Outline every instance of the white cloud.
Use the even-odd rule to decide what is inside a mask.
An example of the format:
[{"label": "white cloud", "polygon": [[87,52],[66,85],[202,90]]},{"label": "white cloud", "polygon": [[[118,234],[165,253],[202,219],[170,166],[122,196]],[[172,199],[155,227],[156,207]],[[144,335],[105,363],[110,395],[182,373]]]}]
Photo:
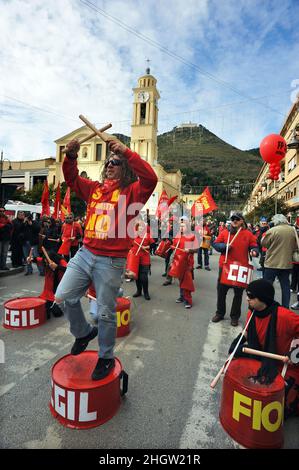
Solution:
[{"label": "white cloud", "polygon": [[[187,66],[96,12],[78,0],[11,0],[2,3],[0,22],[0,145],[9,159],[33,159],[56,154],[54,140],[80,126],[79,113],[84,114],[99,125],[110,121],[114,124],[111,131],[129,134],[132,108],[132,90],[146,66],[145,58],[150,58],[152,73],[156,76],[161,93],[159,131],[163,132],[182,122],[190,120],[200,122],[233,145],[245,148],[256,146],[265,133],[278,132],[283,122],[283,116],[290,106],[291,81],[298,78],[294,59],[299,53],[295,29],[295,14],[287,23],[285,17],[293,6],[291,0],[284,4],[285,14],[280,15],[282,7],[275,7],[276,2],[244,1],[228,0],[221,2],[202,0],[164,0],[160,2],[135,0],[91,1],[97,8],[102,9],[142,34],[161,44],[169,50],[227,82],[247,96],[276,95],[268,98],[268,105],[280,112],[276,113],[236,94],[208,78],[198,70]],[[224,107],[219,105],[239,101],[243,103]],[[271,35],[276,33],[277,40],[271,45]]]}]

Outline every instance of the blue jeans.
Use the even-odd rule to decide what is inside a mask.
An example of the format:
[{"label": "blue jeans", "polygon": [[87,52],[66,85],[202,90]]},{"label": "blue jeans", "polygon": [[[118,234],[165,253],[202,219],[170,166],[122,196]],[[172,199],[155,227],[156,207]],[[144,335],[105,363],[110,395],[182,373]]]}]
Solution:
[{"label": "blue jeans", "polygon": [[281,305],[286,308],[289,308],[290,298],[290,283],[289,276],[291,272],[292,271],[287,269],[265,268],[264,271],[264,279],[268,281],[269,281],[272,285],[274,281],[276,277],[277,277],[280,283],[282,294],[282,300]]},{"label": "blue jeans", "polygon": [[122,275],[125,267],[126,259],[122,258],[99,256],[95,255],[86,248],[82,246],[73,258],[69,261],[67,269],[57,289],[55,297],[58,304],[62,301],[64,301],[61,306],[70,323],[70,331],[77,338],[85,337],[91,332],[92,326],[87,322],[83,312],[80,300],[87,290],[92,281],[96,291],[97,302],[98,324],[99,330],[98,334],[99,350],[99,357],[106,358],[113,358],[113,353],[115,342],[117,325],[116,312],[116,299],[120,288]]}]

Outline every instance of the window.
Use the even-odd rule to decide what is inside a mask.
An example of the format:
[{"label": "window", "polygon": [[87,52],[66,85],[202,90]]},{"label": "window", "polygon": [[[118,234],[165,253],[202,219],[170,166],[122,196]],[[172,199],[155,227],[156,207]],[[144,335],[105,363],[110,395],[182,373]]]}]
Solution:
[{"label": "window", "polygon": [[296,156],[294,156],[288,163],[288,173],[290,173],[295,167],[296,169]]},{"label": "window", "polygon": [[96,161],[101,161],[102,157],[102,144],[100,143],[101,144],[97,144],[96,147]]},{"label": "window", "polygon": [[146,103],[141,103],[140,112],[140,124],[144,124],[145,123],[146,111]]},{"label": "window", "polygon": [[64,157],[64,154],[62,152],[65,147],[65,145],[61,146],[59,148],[59,161],[62,162]]}]

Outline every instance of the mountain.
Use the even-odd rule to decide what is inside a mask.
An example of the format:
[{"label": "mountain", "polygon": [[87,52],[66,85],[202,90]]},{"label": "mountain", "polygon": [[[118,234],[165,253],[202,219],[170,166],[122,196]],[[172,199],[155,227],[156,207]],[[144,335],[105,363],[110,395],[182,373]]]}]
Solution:
[{"label": "mountain", "polygon": [[256,149],[243,151],[229,144],[221,139],[201,125],[190,127],[176,127],[171,131],[162,134],[158,136],[158,162],[162,164],[166,169],[181,169],[182,173],[186,173],[185,169],[189,169],[188,173],[199,174],[204,173],[214,182],[220,182],[224,179],[226,183],[232,183],[237,180],[241,183],[249,183],[255,180],[263,162]]}]

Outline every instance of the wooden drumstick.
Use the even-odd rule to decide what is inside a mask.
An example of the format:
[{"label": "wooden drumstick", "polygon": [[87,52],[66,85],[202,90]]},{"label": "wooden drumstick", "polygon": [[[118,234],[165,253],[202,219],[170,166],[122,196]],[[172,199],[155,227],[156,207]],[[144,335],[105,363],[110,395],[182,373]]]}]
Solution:
[{"label": "wooden drumstick", "polygon": [[246,324],[236,345],[233,351],[222,367],[219,371],[216,376],[213,380],[210,385],[211,388],[215,388],[223,372],[224,376],[234,356],[237,349],[240,344],[242,339],[245,334],[247,328],[253,316],[253,311],[252,313]]},{"label": "wooden drumstick", "polygon": [[100,132],[102,131],[97,130],[95,126],[86,118],[82,115],[79,115],[79,117],[88,127],[106,143],[112,140],[117,140],[116,138],[107,134]]},{"label": "wooden drumstick", "polygon": [[[89,140],[97,135],[97,134],[95,131],[85,137],[79,140],[78,142],[80,145]],[[101,133],[112,127],[112,124],[110,123],[106,125],[97,131]],[[67,152],[67,148],[64,148],[62,151],[63,154]]]},{"label": "wooden drumstick", "polygon": [[245,353],[254,355],[264,357],[281,361],[285,363],[286,363],[289,361],[289,357],[287,356],[280,355],[254,349],[245,347],[241,350]]},{"label": "wooden drumstick", "polygon": [[142,239],[141,244],[140,244],[138,249],[136,253],[137,256],[139,252],[142,247],[144,241],[147,234],[147,233],[146,231]]},{"label": "wooden drumstick", "polygon": [[87,297],[92,300],[96,301],[96,297],[92,296],[91,294],[87,294]]},{"label": "wooden drumstick", "polygon": [[139,247],[143,249],[143,250],[148,252],[149,250],[149,248],[147,247],[145,247],[141,245],[137,242],[134,240],[134,243]]}]

